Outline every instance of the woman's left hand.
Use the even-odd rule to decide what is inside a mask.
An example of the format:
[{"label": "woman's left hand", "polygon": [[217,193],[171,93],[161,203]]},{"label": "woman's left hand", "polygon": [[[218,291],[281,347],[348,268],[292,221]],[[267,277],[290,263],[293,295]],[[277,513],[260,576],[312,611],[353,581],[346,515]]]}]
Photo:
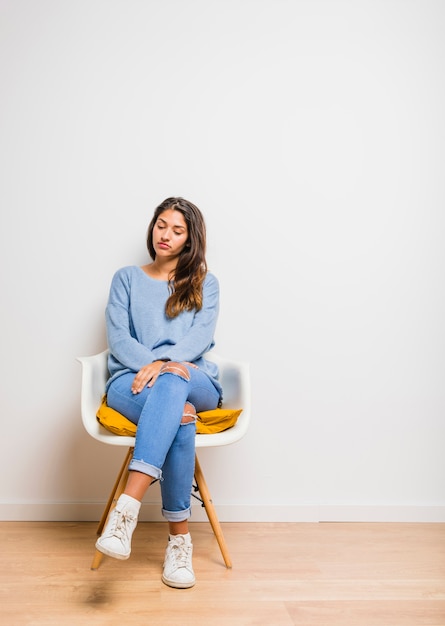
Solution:
[{"label": "woman's left hand", "polygon": [[158,377],[160,370],[164,364],[164,361],[155,361],[149,364],[148,364],[141,368],[134,378],[131,390],[133,394],[139,393],[146,387],[152,387]]}]

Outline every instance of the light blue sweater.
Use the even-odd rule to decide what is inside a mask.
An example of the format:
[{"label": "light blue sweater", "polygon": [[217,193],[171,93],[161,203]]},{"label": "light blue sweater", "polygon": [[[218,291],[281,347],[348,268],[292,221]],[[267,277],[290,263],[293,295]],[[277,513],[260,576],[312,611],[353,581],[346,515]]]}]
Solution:
[{"label": "light blue sweater", "polygon": [[212,273],[207,273],[203,287],[203,308],[199,311],[185,311],[172,320],[165,315],[165,304],[169,295],[168,282],[151,278],[140,267],[128,266],[117,271],[112,280],[106,312],[107,338],[110,351],[108,362],[110,376],[106,388],[117,377],[130,371],[137,372],[145,365],[159,359],[193,362],[210,376],[217,389],[221,394],[221,387],[218,381],[218,367],[214,364],[202,356],[214,346],[214,335],[219,309],[219,286],[217,278]]}]

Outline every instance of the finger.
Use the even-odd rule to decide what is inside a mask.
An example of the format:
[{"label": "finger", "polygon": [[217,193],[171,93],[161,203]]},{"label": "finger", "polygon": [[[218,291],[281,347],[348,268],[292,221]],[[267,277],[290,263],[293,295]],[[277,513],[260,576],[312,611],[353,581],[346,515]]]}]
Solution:
[{"label": "finger", "polygon": [[157,379],[159,374],[157,373],[158,374],[153,374],[153,375],[149,381],[148,382],[147,387],[153,387]]},{"label": "finger", "polygon": [[139,393],[142,391],[149,379],[149,377],[145,375],[145,376],[141,375],[141,373],[138,373],[134,379],[131,388],[131,390],[134,394]]}]

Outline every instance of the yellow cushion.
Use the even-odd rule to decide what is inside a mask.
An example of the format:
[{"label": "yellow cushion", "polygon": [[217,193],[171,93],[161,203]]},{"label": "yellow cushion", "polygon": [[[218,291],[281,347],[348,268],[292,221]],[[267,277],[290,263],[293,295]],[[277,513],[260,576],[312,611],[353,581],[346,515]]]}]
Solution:
[{"label": "yellow cushion", "polygon": [[[234,425],[243,409],[230,409],[218,408],[213,410],[197,413],[198,418],[196,424],[196,432],[199,434],[212,434],[226,430]],[[115,434],[125,436],[135,436],[137,426],[121,414],[107,405],[105,394],[97,413],[97,418],[101,425]]]}]

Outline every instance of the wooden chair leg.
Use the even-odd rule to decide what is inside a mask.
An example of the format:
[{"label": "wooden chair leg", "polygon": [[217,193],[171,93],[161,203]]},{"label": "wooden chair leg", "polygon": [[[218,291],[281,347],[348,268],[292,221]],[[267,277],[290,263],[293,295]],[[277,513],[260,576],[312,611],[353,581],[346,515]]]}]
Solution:
[{"label": "wooden chair leg", "polygon": [[195,478],[197,487],[199,492],[210,523],[220,548],[226,567],[231,569],[232,563],[229,553],[221,527],[205,480],[197,455],[195,457]]},{"label": "wooden chair leg", "polygon": [[[128,467],[133,455],[133,448],[129,448],[108,500],[97,529],[97,535],[100,536],[106,523],[110,513],[116,504],[119,497],[124,491],[128,478]],[[104,555],[96,549],[91,567],[92,571],[98,569]]]}]

